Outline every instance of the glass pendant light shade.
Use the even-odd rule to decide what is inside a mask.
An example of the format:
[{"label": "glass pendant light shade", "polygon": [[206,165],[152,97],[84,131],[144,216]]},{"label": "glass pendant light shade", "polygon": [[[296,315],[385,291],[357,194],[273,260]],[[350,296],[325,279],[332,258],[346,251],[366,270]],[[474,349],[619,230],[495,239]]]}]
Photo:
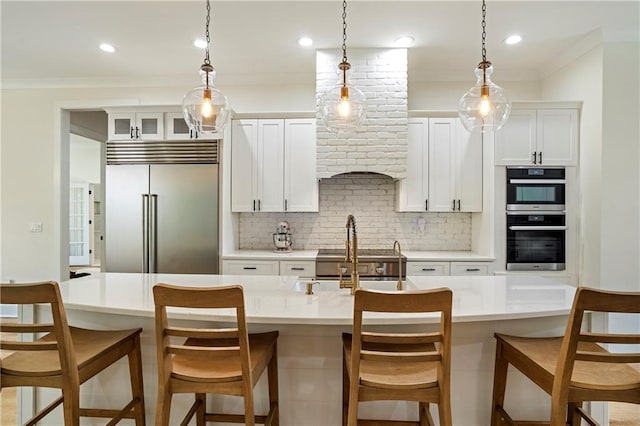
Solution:
[{"label": "glass pendant light shade", "polygon": [[493,71],[493,67],[489,61],[479,63],[475,71],[477,79],[476,85],[463,95],[460,100],[458,106],[458,113],[464,127],[471,132],[476,129],[480,129],[483,132],[496,131],[504,125],[509,116],[511,108],[511,103],[509,99],[506,95],[504,89],[492,82],[490,77]]},{"label": "glass pendant light shade", "polygon": [[182,107],[185,120],[189,128],[201,134],[219,133],[224,129],[230,114],[231,108],[227,97],[219,90],[214,88],[212,84],[214,73],[205,71],[203,77],[203,85],[192,90],[186,93],[182,102]]},{"label": "glass pendant light shade", "polygon": [[185,120],[190,129],[198,134],[205,134],[218,133],[222,132],[228,120],[231,110],[227,97],[220,90],[213,88],[213,81],[215,77],[215,71],[210,59],[209,50],[210,36],[209,32],[210,16],[211,9],[209,0],[206,0],[206,7],[207,11],[205,28],[206,46],[204,62],[200,68],[200,72],[202,80],[202,85],[186,93],[183,98],[182,104],[182,108]]},{"label": "glass pendant light shade", "polygon": [[352,131],[362,124],[366,114],[366,98],[364,94],[347,80],[347,72],[351,67],[348,61],[346,43],[347,36],[346,31],[347,27],[346,20],[346,0],[343,0],[342,29],[343,29],[342,60],[338,65],[338,69],[340,74],[340,80],[338,84],[325,92],[321,97],[319,101],[319,110],[321,118],[326,128],[331,132]]},{"label": "glass pendant light shade", "polygon": [[349,84],[340,83],[325,92],[320,99],[319,104],[320,114],[323,122],[329,131],[335,132],[344,131],[352,131],[361,125],[366,115],[366,97],[359,89]]}]

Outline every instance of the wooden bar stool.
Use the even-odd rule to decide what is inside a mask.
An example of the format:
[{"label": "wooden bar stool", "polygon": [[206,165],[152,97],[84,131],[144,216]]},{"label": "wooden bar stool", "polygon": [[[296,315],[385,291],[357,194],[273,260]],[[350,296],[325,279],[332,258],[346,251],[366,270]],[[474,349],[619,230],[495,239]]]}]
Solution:
[{"label": "wooden bar stool", "polygon": [[[198,426],[215,421],[221,422],[244,423],[252,426],[256,423],[279,426],[278,399],[277,345],[278,331],[248,335],[245,316],[243,289],[239,286],[200,288],[178,286],[158,283],[153,289],[155,304],[157,354],[158,358],[158,396],[156,425],[169,425],[171,397],[176,393],[195,393],[195,401],[182,423],[186,425],[195,414]],[[210,309],[235,308],[237,328],[189,328],[172,326],[167,317],[167,307]],[[206,393],[240,396],[244,397],[244,415],[217,413],[207,413],[206,408]],[[253,389],[266,367],[268,371],[269,399],[269,413],[265,416],[256,416],[254,412]]]},{"label": "wooden bar stool", "polygon": [[[587,288],[578,288],[564,337],[528,338],[495,334],[497,341],[491,425],[548,424],[555,426],[573,425],[578,426],[583,418],[591,425],[598,425],[581,407],[584,401],[613,401],[640,404],[640,372],[628,364],[640,362],[640,353],[610,353],[599,344],[640,344],[640,335],[580,332],[585,312],[640,313],[640,292],[628,293],[603,291]],[[551,420],[543,422],[519,422],[512,419],[504,408],[507,370],[510,363],[551,396]]]},{"label": "wooden bar stool", "polygon": [[[354,299],[354,312],[353,335],[343,333],[343,425],[354,426],[358,424],[357,414],[359,401],[395,400],[419,402],[419,422],[365,421],[369,424],[403,424],[435,425],[428,409],[430,403],[438,404],[440,426],[452,425],[450,396],[451,320],[452,290],[443,288],[434,290],[388,293],[357,289]],[[440,331],[433,333],[380,333],[363,331],[363,314],[365,312],[395,312],[399,313],[440,312]]]},{"label": "wooden bar stool", "polygon": [[[53,323],[0,323],[0,332],[15,333],[23,335],[47,334],[32,341],[0,341],[0,347],[13,352],[0,362],[0,388],[23,386],[58,388],[62,390],[62,396],[37,413],[26,425],[36,424],[62,402],[65,426],[80,425],[79,417],[93,417],[112,418],[111,424],[115,424],[124,418],[134,419],[137,426],[145,426],[145,414],[140,343],[141,328],[130,330],[89,330],[68,326],[57,282],[45,282],[30,284],[0,284],[0,303],[24,305],[46,304],[50,306]],[[121,410],[89,408],[80,408],[80,385],[126,355],[128,356],[132,397],[131,401]]]}]

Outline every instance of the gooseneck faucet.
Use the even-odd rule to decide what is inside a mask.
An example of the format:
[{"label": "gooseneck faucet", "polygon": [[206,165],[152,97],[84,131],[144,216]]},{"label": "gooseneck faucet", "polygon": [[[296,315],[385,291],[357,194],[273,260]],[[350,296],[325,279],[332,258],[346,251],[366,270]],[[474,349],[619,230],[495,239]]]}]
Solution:
[{"label": "gooseneck faucet", "polygon": [[339,284],[340,288],[350,288],[352,296],[359,286],[358,257],[358,251],[357,232],[355,218],[353,215],[348,215],[346,224],[347,234],[347,238],[345,242],[345,262],[350,262],[352,265],[351,277],[349,281],[340,278]]},{"label": "gooseneck faucet", "polygon": [[397,250],[398,258],[398,273],[397,290],[400,291],[402,290],[402,259],[401,248],[400,244],[398,240],[395,240],[393,246],[393,250],[395,254]]}]

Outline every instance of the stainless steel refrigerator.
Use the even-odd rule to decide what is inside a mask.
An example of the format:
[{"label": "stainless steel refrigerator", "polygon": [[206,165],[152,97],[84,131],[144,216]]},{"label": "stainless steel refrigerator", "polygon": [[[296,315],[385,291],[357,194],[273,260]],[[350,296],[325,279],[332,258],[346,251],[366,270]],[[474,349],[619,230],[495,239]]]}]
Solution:
[{"label": "stainless steel refrigerator", "polygon": [[218,164],[218,141],[178,142],[165,142],[115,142],[107,144],[106,191],[105,272],[146,272],[190,274],[201,273],[218,274],[218,197],[219,187]]}]

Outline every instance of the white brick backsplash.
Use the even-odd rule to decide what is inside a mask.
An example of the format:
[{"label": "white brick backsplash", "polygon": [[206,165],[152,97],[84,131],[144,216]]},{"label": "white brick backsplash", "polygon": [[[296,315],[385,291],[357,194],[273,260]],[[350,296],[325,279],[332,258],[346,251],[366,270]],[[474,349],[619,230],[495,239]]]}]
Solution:
[{"label": "white brick backsplash", "polygon": [[[353,132],[340,134],[328,132],[317,112],[317,168],[318,178],[327,178],[339,173],[354,171],[370,171],[386,174],[395,178],[406,177],[407,136],[407,49],[353,49],[348,52],[351,69],[347,72],[348,80],[366,95],[368,109],[366,118],[363,124]],[[316,104],[326,90],[338,84],[340,75],[336,70],[338,64],[342,59],[341,52],[336,50],[319,50],[316,54]],[[364,146],[371,148],[366,152],[394,152],[394,155],[360,155]],[[348,153],[341,158],[325,149],[326,145],[335,147],[337,152]]]},{"label": "white brick backsplash", "polygon": [[[391,248],[394,240],[399,240],[404,250],[471,250],[471,213],[402,213],[394,211],[395,195],[394,180],[384,175],[372,174],[349,174],[320,180],[320,200],[318,213],[240,213],[239,237],[240,249],[273,249],[272,235],[280,221],[287,220],[292,228],[295,249],[343,248],[346,235],[345,225],[347,214],[353,214],[356,219],[360,248]],[[418,221],[421,217],[426,222],[422,232],[418,226]]]}]

